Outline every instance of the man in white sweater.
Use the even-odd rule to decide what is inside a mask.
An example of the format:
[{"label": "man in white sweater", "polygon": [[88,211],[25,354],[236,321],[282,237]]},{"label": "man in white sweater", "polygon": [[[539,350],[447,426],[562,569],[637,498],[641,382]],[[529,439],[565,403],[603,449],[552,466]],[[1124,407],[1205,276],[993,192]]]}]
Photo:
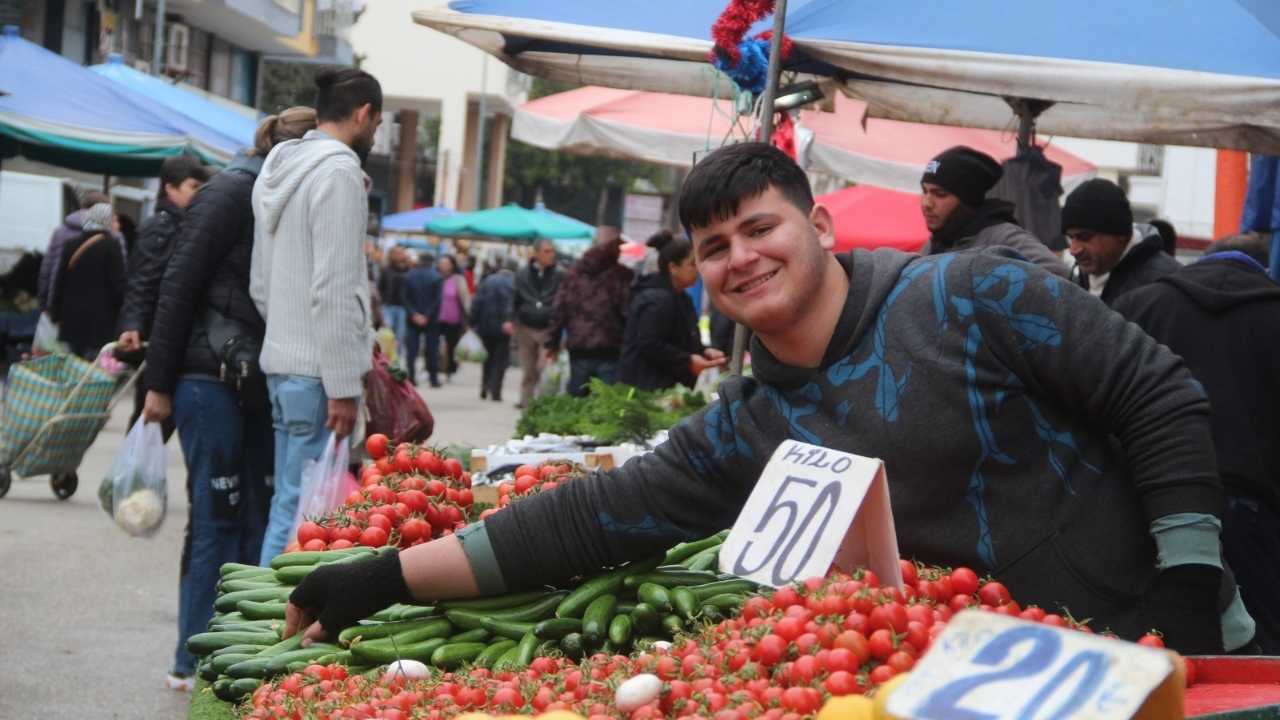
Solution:
[{"label": "man in white sweater", "polygon": [[368,205],[362,162],[370,150],[381,117],[382,95],[379,82],[365,71],[345,69],[322,72],[317,78],[317,127],[301,139],[278,144],[266,159],[253,191],[255,230],[250,292],[267,325],[260,361],[272,400],[276,439],[274,495],[260,562],[265,565],[287,545],[298,503],[303,462],[320,458],[331,431],[338,439],[350,435],[355,424],[363,378],[371,366],[372,332],[369,290],[363,249]]}]

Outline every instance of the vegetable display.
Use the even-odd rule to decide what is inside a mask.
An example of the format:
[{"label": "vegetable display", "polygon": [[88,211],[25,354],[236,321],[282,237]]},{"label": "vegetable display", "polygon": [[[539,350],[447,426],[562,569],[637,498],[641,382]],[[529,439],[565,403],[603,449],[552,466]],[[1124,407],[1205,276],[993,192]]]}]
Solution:
[{"label": "vegetable display", "polygon": [[516,435],[536,435],[542,433],[589,436],[604,446],[625,441],[644,443],[661,430],[669,429],[682,419],[706,405],[706,399],[699,393],[676,390],[661,392],[645,391],[621,384],[607,384],[593,377],[587,397],[578,398],[563,394],[540,396],[531,401],[517,422]]}]

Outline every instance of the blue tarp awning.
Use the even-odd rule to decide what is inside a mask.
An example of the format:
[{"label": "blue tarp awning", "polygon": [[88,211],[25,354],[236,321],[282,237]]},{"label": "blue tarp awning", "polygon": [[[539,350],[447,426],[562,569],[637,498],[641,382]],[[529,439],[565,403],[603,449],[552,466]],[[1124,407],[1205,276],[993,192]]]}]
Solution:
[{"label": "blue tarp awning", "polygon": [[[1020,4],[1014,11],[1006,0],[872,2],[868,0],[790,0],[786,31],[796,45],[785,69],[834,79],[847,92],[868,102],[872,116],[901,120],[1000,129],[1010,126],[1011,112],[1005,98],[1025,98],[1055,103],[1037,120],[1041,132],[1154,143],[1228,147],[1280,152],[1280,3],[1268,0],[1084,0]],[[726,92],[726,80],[709,66],[710,26],[725,6],[724,0],[620,0],[605,4],[583,0],[530,3],[523,0],[454,0],[448,7],[415,11],[414,20],[482,48],[515,68],[536,75],[612,87],[707,95]],[[763,21],[752,32],[768,28]]]},{"label": "blue tarp awning", "polygon": [[93,173],[138,176],[154,175],[164,158],[185,153],[194,154],[206,162],[221,163],[228,161],[236,148],[227,146],[225,136],[19,36],[17,28],[8,25],[0,36],[0,85],[10,94],[0,97],[0,156],[24,155],[34,160]]},{"label": "blue tarp awning", "polygon": [[425,233],[425,226],[429,221],[455,214],[452,209],[440,206],[433,206],[384,216],[380,228],[385,232]]}]

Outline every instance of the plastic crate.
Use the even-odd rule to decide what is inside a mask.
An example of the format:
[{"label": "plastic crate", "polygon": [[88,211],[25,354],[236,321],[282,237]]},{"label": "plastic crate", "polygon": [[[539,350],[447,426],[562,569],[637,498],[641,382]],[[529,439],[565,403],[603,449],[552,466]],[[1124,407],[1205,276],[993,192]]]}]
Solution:
[{"label": "plastic crate", "polygon": [[1202,720],[1280,720],[1280,657],[1243,657],[1202,656],[1191,658],[1195,668],[1195,683],[1186,690],[1184,707],[1186,717]]}]

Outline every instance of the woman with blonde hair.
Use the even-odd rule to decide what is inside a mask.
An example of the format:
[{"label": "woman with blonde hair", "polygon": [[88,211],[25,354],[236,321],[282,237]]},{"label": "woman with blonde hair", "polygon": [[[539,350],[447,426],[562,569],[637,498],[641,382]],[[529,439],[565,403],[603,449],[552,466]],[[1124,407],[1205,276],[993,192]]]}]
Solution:
[{"label": "woman with blonde hair", "polygon": [[158,305],[146,358],[146,399],[143,414],[148,422],[160,422],[173,414],[187,467],[190,507],[181,565],[177,649],[166,684],[174,689],[190,689],[195,660],[185,647],[188,636],[204,631],[212,612],[220,566],[226,562],[257,563],[270,505],[267,479],[273,474],[274,436],[264,377],[256,365],[266,327],[249,294],[250,264],[254,240],[253,185],[267,155],[280,143],[299,138],[317,125],[314,109],[296,106],[264,120],[256,131],[254,147],[240,154],[198,192],[187,209],[183,228],[161,285]]}]

